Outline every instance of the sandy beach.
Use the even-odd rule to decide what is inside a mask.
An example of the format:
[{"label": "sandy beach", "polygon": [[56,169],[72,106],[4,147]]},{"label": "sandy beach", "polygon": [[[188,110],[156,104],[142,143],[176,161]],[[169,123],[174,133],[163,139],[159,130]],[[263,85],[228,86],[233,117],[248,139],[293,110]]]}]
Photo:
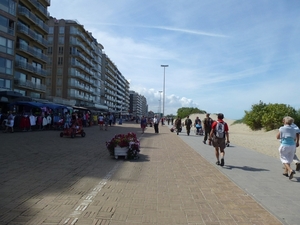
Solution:
[{"label": "sandy beach", "polygon": [[[230,145],[234,147],[235,146],[240,146],[257,151],[266,155],[268,155],[279,159],[279,155],[278,150],[280,144],[276,137],[278,130],[274,130],[266,132],[262,130],[258,131],[252,131],[247,125],[243,124],[233,124],[236,120],[231,120],[226,118],[226,114],[224,120],[229,126],[229,133]],[[206,116],[205,114],[193,114],[189,116],[193,123],[197,116],[203,121]],[[211,113],[210,117],[215,120],[217,119],[217,116]],[[230,151],[230,149],[227,150]],[[185,117],[183,120],[184,121]],[[299,157],[299,152],[298,155]]]}]

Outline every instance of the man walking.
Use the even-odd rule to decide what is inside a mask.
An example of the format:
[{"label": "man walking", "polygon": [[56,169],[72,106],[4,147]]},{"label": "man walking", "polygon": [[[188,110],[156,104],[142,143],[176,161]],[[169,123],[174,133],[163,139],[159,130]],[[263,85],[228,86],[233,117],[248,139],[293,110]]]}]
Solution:
[{"label": "man walking", "polygon": [[156,114],[153,120],[155,133],[159,133],[159,127],[158,129],[159,119],[158,121]]},{"label": "man walking", "polygon": [[188,137],[189,136],[192,124],[192,121],[189,117],[188,115],[185,121],[185,124]]},{"label": "man walking", "polygon": [[[206,144],[207,138],[208,140],[210,134],[213,121],[210,117],[210,114],[208,113],[206,113],[206,117],[203,121],[204,133],[204,138],[203,143]],[[211,145],[211,141],[209,141],[209,145]]]},{"label": "man walking", "polygon": [[[227,139],[227,143],[231,143],[229,141],[229,132],[228,134],[229,129],[227,123],[223,121],[224,115],[221,113],[219,113],[217,117],[218,117],[217,121],[214,121],[212,125],[212,128],[210,133],[210,137],[213,141],[213,146],[215,149],[215,155],[217,160],[216,164],[222,166],[224,166],[225,162],[224,159],[225,153],[226,141]],[[221,162],[220,162],[219,158],[221,154]]]}]

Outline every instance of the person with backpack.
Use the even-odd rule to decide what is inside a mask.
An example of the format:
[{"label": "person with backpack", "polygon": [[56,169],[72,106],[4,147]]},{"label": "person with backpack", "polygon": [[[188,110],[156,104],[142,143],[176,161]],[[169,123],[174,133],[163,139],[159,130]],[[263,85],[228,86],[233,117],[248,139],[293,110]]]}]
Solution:
[{"label": "person with backpack", "polygon": [[[211,118],[209,113],[206,113],[206,117],[203,121],[204,131],[204,138],[203,143],[206,144],[206,142],[209,138],[210,133],[211,131],[211,127],[213,122],[212,118]],[[211,145],[211,141],[209,139],[209,145]]]},{"label": "person with backpack", "polygon": [[[217,159],[216,165],[224,166],[225,162],[224,158],[225,154],[226,141],[227,139],[227,143],[230,143],[229,138],[229,132],[228,134],[229,129],[227,123],[223,121],[224,115],[221,113],[220,112],[217,116],[217,121],[214,121],[212,125],[212,128],[210,133],[210,137],[212,140],[213,147],[215,148],[215,155]],[[221,156],[221,162],[220,159],[220,154]]]},{"label": "person with backpack", "polygon": [[177,136],[181,131],[182,129],[181,117],[180,119],[179,115],[175,121],[175,124]]},{"label": "person with backpack", "polygon": [[188,137],[189,136],[192,124],[192,121],[189,117],[188,115],[185,121],[185,124]]}]

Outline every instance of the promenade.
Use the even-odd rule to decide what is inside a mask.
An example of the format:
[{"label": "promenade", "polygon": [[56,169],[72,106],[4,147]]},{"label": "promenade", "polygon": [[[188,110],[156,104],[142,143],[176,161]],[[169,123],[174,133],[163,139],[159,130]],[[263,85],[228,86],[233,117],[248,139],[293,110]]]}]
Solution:
[{"label": "promenade", "polygon": [[[212,147],[202,143],[202,137],[194,135],[188,136],[184,133],[178,135],[170,132],[168,126],[159,126],[160,134],[155,134],[151,126],[142,134],[138,124],[133,123],[111,126],[108,131],[100,131],[97,126],[86,128],[86,137],[77,137],[73,139],[67,137],[59,138],[59,131],[0,133],[1,148],[0,155],[0,225],[52,225],[56,224],[77,225],[125,225],[144,224],[171,225],[175,224],[204,225],[247,225],[254,224],[258,225],[299,224],[299,197],[299,186],[297,174],[292,182],[282,176],[280,162],[268,156],[258,155],[254,151],[235,146],[227,148],[225,164],[223,168],[215,165],[214,151]],[[140,160],[116,160],[110,157],[104,143],[116,134],[130,132],[136,132],[141,142]]]}]

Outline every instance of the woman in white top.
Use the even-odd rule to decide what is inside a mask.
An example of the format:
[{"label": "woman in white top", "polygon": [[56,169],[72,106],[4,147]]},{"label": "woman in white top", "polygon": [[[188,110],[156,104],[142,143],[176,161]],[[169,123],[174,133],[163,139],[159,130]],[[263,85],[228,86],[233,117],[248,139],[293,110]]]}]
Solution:
[{"label": "woman in white top", "polygon": [[98,122],[100,130],[103,130],[104,120],[104,118],[102,114],[100,114],[98,118]]},{"label": "woman in white top", "polygon": [[7,113],[9,114],[5,125],[6,127],[6,128],[4,132],[4,133],[8,132],[9,127],[11,129],[11,133],[15,132],[14,131],[13,126],[14,128],[14,117],[12,113],[10,112]]}]

